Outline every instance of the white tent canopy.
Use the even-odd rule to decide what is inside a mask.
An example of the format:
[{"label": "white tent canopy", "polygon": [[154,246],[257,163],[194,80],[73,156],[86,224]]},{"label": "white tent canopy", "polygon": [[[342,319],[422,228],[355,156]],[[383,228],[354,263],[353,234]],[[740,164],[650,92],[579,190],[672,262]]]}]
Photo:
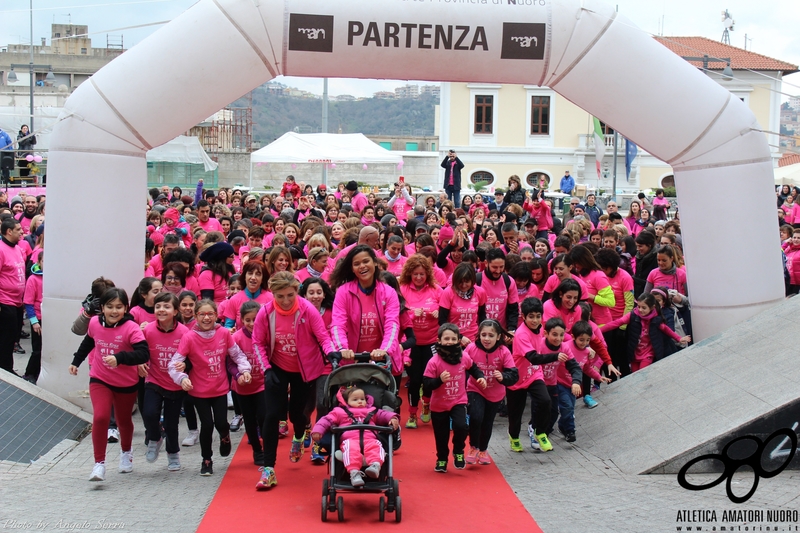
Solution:
[{"label": "white tent canopy", "polygon": [[398,163],[402,162],[402,156],[393,153],[383,148],[367,138],[362,134],[332,134],[326,133],[304,134],[289,132],[265,147],[251,154],[251,163],[366,163]]},{"label": "white tent canopy", "polygon": [[162,145],[147,151],[145,159],[149,162],[172,162],[198,164],[203,164],[206,172],[214,171],[218,166],[218,163],[214,162],[204,150],[197,137],[185,136],[179,136],[174,139]]},{"label": "white tent canopy", "polygon": [[777,185],[781,185],[785,184],[789,185],[800,184],[800,163],[796,163],[794,164],[774,169],[775,183]]}]

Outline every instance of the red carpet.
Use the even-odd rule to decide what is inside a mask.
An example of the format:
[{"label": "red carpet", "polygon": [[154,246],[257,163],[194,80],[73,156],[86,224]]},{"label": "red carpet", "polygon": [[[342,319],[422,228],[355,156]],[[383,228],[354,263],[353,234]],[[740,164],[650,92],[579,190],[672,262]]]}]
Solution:
[{"label": "red carpet", "polygon": [[400,481],[400,496],[402,500],[402,522],[396,525],[393,513],[386,513],[386,524],[378,522],[378,494],[353,494],[342,492],[345,504],[345,523],[339,523],[336,512],[328,513],[328,523],[321,523],[322,480],[328,477],[329,467],[311,465],[309,448],[299,463],[291,463],[288,458],[290,438],[280,440],[276,468],[277,486],[268,491],[259,492],[254,489],[260,473],[252,463],[252,450],[243,439],[198,529],[199,533],[216,533],[231,529],[238,533],[261,532],[266,530],[307,531],[309,527],[340,529],[365,524],[418,533],[425,531],[467,531],[476,527],[488,531],[525,531],[529,533],[542,533],[540,529],[509,486],[496,466],[468,465],[465,470],[456,470],[450,461],[447,474],[434,473],[435,449],[431,424],[421,424],[419,429],[402,431],[402,447],[394,456],[395,478]]}]

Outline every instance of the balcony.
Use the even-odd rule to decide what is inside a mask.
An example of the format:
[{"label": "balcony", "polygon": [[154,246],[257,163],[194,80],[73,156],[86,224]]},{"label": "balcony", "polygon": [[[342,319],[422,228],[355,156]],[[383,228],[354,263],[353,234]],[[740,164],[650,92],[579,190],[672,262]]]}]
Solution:
[{"label": "balcony", "polygon": [[[594,134],[581,134],[579,137],[579,148],[592,151],[595,149],[595,143]],[[611,135],[604,135],[604,141],[606,149],[613,149],[614,135],[610,134]],[[622,146],[623,142],[623,138],[620,136],[618,140],[618,149]]]}]

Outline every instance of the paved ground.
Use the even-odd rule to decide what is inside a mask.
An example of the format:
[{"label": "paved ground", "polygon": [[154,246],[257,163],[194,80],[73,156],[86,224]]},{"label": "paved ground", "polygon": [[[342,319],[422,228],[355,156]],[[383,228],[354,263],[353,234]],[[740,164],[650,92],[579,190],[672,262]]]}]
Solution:
[{"label": "paved ground", "polygon": [[[580,440],[573,446],[554,434],[554,451],[544,454],[532,452],[527,445],[524,453],[512,453],[508,447],[505,419],[497,418],[490,453],[517,495],[544,531],[550,533],[588,531],[600,533],[677,531],[676,527],[701,526],[708,532],[712,526],[741,526],[740,532],[750,523],[750,531],[796,531],[797,522],[779,523],[779,529],[765,529],[777,525],[763,520],[754,523],[762,529],[753,529],[754,522],[722,522],[722,510],[799,510],[800,506],[800,472],[784,472],[773,479],[762,479],[754,496],[745,504],[735,505],[726,498],[724,483],[703,492],[690,492],[679,486],[674,475],[625,475],[615,465],[581,450]],[[134,473],[122,475],[116,472],[118,445],[109,445],[107,482],[91,483],[86,481],[93,465],[91,441],[86,439],[47,464],[22,465],[0,462],[0,530],[36,529],[38,523],[48,523],[39,530],[99,529],[101,525],[124,524],[120,529],[129,532],[194,532],[224,473],[229,460],[215,457],[215,475],[209,478],[199,477],[200,446],[182,449],[183,471],[176,473],[167,472],[165,454],[153,465],[144,460],[143,430],[138,414],[134,418],[136,430],[134,438]],[[717,522],[677,522],[679,511],[716,510]],[[745,494],[752,484],[752,475],[745,474],[734,477],[733,489],[736,494]],[[601,392],[595,397],[602,403],[595,412],[577,407],[576,417],[589,416],[603,408]],[[17,357],[17,370],[23,370],[27,355]],[[707,482],[717,476],[697,476],[695,483]],[[241,431],[233,434],[234,447],[244,435]],[[187,428],[182,420],[181,439]]]}]

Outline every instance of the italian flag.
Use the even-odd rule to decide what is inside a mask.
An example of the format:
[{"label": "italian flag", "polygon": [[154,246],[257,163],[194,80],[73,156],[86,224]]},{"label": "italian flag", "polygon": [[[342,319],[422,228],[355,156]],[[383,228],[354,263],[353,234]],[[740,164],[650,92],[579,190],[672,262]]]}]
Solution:
[{"label": "italian flag", "polygon": [[593,116],[595,149],[596,155],[596,169],[598,178],[601,178],[601,166],[605,153],[605,140],[602,128],[599,119]]}]

